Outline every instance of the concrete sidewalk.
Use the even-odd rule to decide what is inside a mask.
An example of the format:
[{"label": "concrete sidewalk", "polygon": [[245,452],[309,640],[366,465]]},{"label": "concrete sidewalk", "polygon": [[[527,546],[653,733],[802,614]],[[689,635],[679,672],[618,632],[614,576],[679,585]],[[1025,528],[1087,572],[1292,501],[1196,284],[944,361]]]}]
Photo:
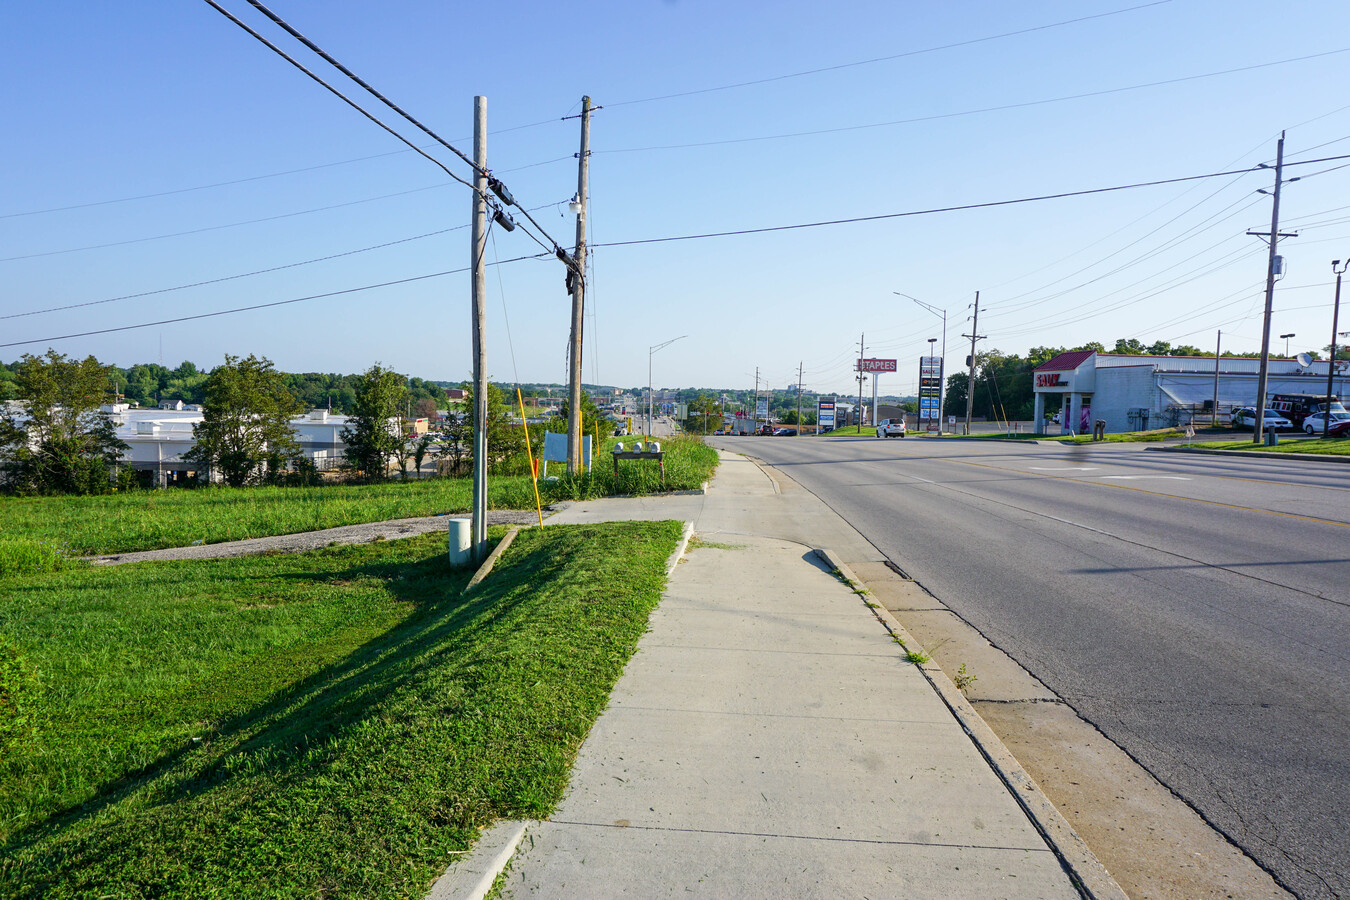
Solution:
[{"label": "concrete sidewalk", "polygon": [[674,572],[650,628],[578,756],[567,795],[550,821],[529,824],[507,876],[505,897],[836,897],[1069,898],[1081,896],[1067,870],[950,706],[896,642],[868,603],[824,563],[814,548],[828,547],[863,566],[880,562],[875,549],[809,493],[774,480],[744,457],[727,454],[707,495],[607,500],[574,504],[549,521],[565,523],[620,519],[681,519],[694,523],[696,542]]}]

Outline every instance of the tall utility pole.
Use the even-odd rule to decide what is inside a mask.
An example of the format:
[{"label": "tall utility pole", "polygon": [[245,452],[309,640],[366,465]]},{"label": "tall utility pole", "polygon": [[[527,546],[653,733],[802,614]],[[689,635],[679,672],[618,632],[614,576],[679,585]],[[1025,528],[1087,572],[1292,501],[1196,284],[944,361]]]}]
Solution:
[{"label": "tall utility pole", "polygon": [[1268,375],[1269,349],[1274,286],[1278,259],[1277,246],[1279,237],[1296,237],[1297,233],[1279,234],[1279,213],[1283,163],[1284,135],[1283,131],[1277,145],[1277,156],[1273,194],[1271,229],[1268,235],[1249,231],[1249,235],[1269,238],[1268,270],[1265,296],[1263,334],[1258,381],[1258,390],[1255,405],[1255,421],[1253,429],[1253,443],[1261,443],[1263,439],[1264,421]]},{"label": "tall utility pole", "polygon": [[586,222],[589,158],[589,141],[591,101],[588,95],[582,98],[581,131],[577,196],[576,245],[574,256],[576,268],[569,279],[572,297],[572,319],[570,339],[569,377],[568,455],[568,473],[575,476],[582,472],[582,402],[581,398],[584,297],[586,262]]},{"label": "tall utility pole", "polygon": [[856,423],[859,434],[862,429],[863,395],[864,374],[862,370],[862,361],[865,356],[865,333],[860,335],[860,346],[857,367],[857,378],[859,383],[858,396],[858,404],[856,414]]},{"label": "tall utility pole", "polygon": [[973,324],[971,334],[967,335],[963,334],[962,337],[969,337],[971,341],[971,348],[968,364],[967,404],[965,419],[965,434],[969,436],[973,406],[974,380],[976,357],[976,341],[985,337],[978,334],[979,291],[975,296]]},{"label": "tall utility pole", "polygon": [[[804,361],[799,361],[799,376],[797,384],[797,407],[796,411],[797,427],[797,436],[801,436],[803,424],[801,410],[802,384]],[[1334,347],[1333,349],[1333,357],[1334,355]]]},{"label": "tall utility pole", "polygon": [[477,564],[486,557],[487,455],[486,449],[488,393],[485,339],[485,255],[487,235],[487,208],[486,197],[488,189],[486,140],[487,134],[486,97],[476,96],[474,100],[474,153],[475,167],[472,215],[471,264],[472,346],[473,358],[474,407],[473,416],[473,478],[471,524],[472,557]]},{"label": "tall utility pole", "polygon": [[1334,384],[1333,379],[1337,361],[1336,357],[1337,349],[1336,345],[1342,276],[1350,264],[1350,260],[1343,266],[1340,260],[1334,260],[1332,265],[1336,280],[1331,341],[1329,351],[1328,373],[1325,412],[1323,424],[1323,439],[1327,438],[1331,422],[1331,398]]},{"label": "tall utility pole", "polygon": [[1211,427],[1216,427],[1217,423],[1218,407],[1221,348],[1221,340],[1222,332],[1219,330],[1216,337],[1216,355],[1213,392]]},{"label": "tall utility pole", "polygon": [[760,395],[759,386],[759,370],[756,366],[755,375],[755,383],[752,419],[754,432],[759,432],[758,409],[758,400]]}]

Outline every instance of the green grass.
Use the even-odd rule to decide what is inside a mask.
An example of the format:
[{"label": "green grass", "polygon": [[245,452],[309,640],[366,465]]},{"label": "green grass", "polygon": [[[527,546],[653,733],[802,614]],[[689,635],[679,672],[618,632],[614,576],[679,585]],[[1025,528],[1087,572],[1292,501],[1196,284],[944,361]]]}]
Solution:
[{"label": "green grass", "polygon": [[7,579],[0,618],[0,825],[0,895],[19,898],[421,897],[445,865],[497,817],[546,817],[563,793],[571,761],[632,652],[665,583],[664,562],[679,540],[678,522],[549,527],[523,531],[482,586],[461,597],[469,573],[446,568],[443,535],[336,548],[305,554],[75,570]]},{"label": "green grass", "polygon": [[1274,446],[1254,443],[1250,440],[1201,442],[1194,443],[1190,446],[1209,449],[1237,450],[1299,454],[1332,455],[1340,456],[1350,455],[1350,439],[1341,438],[1284,440]]},{"label": "green grass", "polygon": [[853,426],[845,426],[834,429],[824,434],[825,437],[851,436],[876,436],[876,426],[863,426],[855,425]]},{"label": "green grass", "polygon": [[[472,484],[468,478],[435,478],[417,481],[287,488],[278,487],[177,489],[127,492],[106,496],[26,498],[0,497],[0,535],[51,546],[68,555],[78,556],[213,543],[314,530],[391,519],[465,512],[471,508]],[[597,455],[591,476],[540,484],[542,503],[619,494],[651,494],[661,489],[658,466],[648,461],[622,461],[616,478],[608,452],[612,437]],[[662,442],[666,455],[666,490],[695,489],[710,477],[717,463],[717,452],[696,438],[684,436]],[[535,499],[528,477],[488,477],[488,506],[493,509],[534,509]]]}]

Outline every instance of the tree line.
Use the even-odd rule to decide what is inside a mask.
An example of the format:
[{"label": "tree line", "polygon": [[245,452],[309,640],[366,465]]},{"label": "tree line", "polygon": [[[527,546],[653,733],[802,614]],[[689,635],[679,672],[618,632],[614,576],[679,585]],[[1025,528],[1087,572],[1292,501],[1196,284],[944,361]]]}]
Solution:
[{"label": "tree line", "polygon": [[[0,420],[0,491],[19,494],[96,494],[136,486],[136,473],[119,464],[129,445],[117,436],[114,420],[104,408],[121,395],[126,371],[89,357],[78,360],[50,350],[43,356],[27,355],[6,369],[8,388]],[[216,479],[232,486],[263,484],[303,485],[319,481],[312,462],[304,457],[290,421],[317,403],[296,393],[294,376],[278,371],[268,358],[226,356],[223,364],[203,374],[189,364],[157,373],[192,388],[179,398],[201,405],[202,421],[193,426],[194,445],[183,460],[202,474],[204,483]],[[444,461],[446,474],[461,475],[471,470],[472,425],[460,417],[433,433],[409,434],[401,418],[410,410],[419,417],[434,415],[445,394],[438,384],[404,376],[377,363],[362,374],[342,377],[352,399],[343,405],[348,424],[339,433],[346,446],[345,475],[352,480],[377,481],[389,478],[392,462],[406,479],[410,463],[417,472],[428,458]],[[514,403],[498,385],[488,385],[487,464],[501,474],[525,474],[524,437],[512,414]],[[587,396],[581,409],[585,434],[597,434],[610,424]],[[541,444],[546,428],[566,428],[565,416],[548,423],[530,425],[533,441]],[[466,382],[466,405],[473,405],[473,389]]]}]

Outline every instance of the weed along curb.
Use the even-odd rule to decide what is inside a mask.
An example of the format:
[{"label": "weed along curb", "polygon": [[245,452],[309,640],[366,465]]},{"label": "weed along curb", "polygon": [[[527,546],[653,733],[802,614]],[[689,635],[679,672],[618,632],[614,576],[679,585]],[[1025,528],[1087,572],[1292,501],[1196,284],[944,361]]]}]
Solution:
[{"label": "weed along curb", "polygon": [[520,526],[516,526],[509,529],[505,536],[496,546],[476,572],[462,592],[466,594],[486,578],[499,558],[515,539],[520,531]]},{"label": "weed along curb", "polygon": [[[1079,835],[979,715],[952,681],[937,664],[932,662],[917,641],[883,605],[869,602],[867,606],[917,665],[942,700],[1025,812],[1067,871],[1079,892],[1090,900],[1128,900],[1127,896]],[[817,548],[816,555],[861,595],[865,584],[847,565],[829,550]]]},{"label": "weed along curb", "polygon": [[528,821],[502,820],[484,830],[470,852],[451,865],[433,885],[425,900],[482,900],[490,891],[498,875],[503,871],[525,835]]},{"label": "weed along curb", "polygon": [[667,579],[672,574],[676,566],[682,559],[686,551],[693,534],[693,522],[685,521],[681,538],[675,549],[667,561],[666,570]]}]

